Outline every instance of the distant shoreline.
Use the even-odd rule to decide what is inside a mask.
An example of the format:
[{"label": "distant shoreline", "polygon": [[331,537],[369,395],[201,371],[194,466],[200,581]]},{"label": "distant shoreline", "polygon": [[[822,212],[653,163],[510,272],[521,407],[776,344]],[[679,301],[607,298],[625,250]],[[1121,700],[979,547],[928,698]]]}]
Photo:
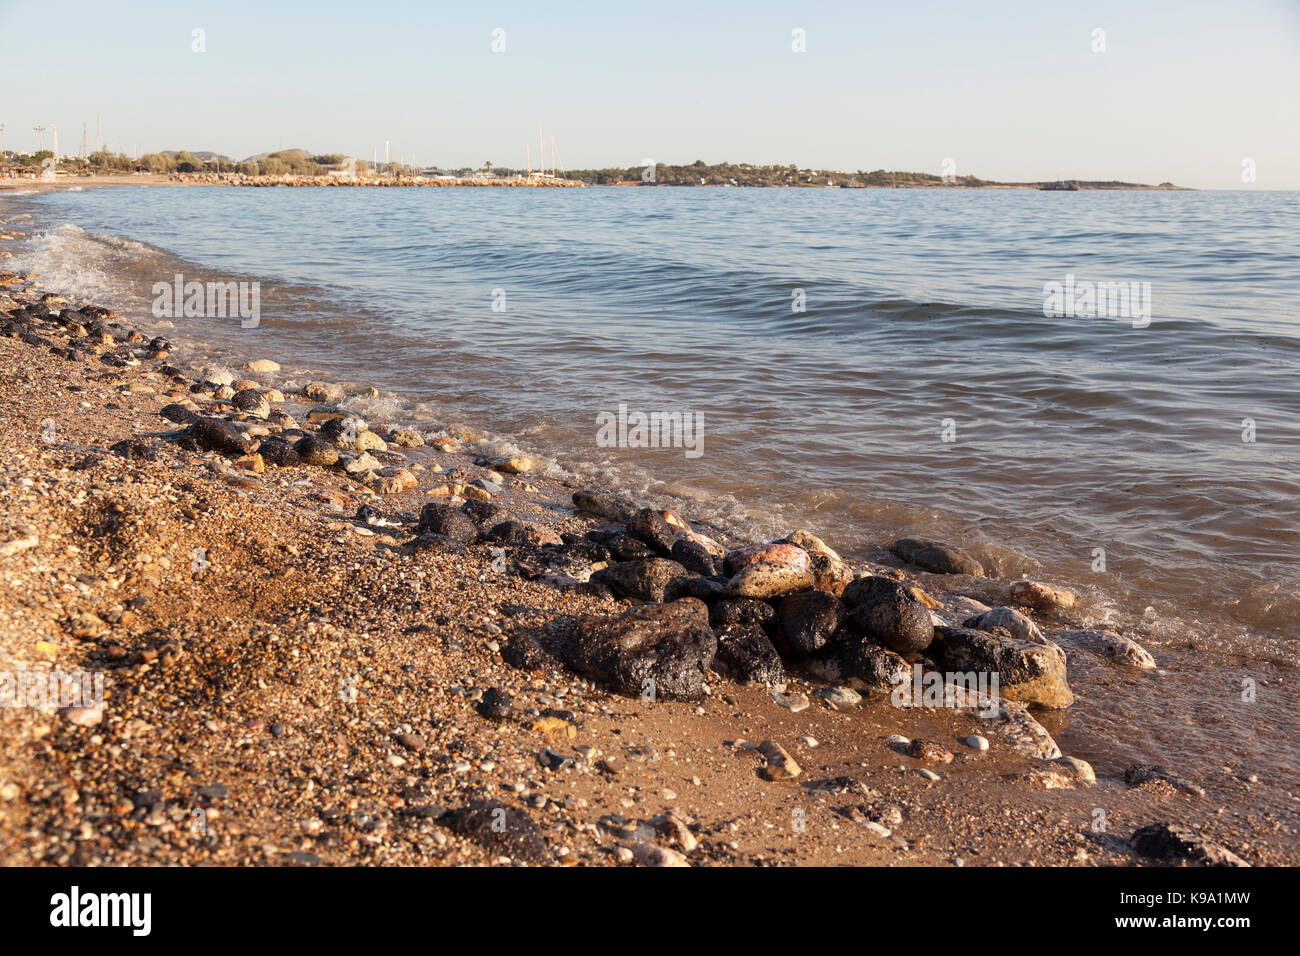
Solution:
[{"label": "distant shoreline", "polygon": [[913,182],[890,185],[861,184],[857,185],[792,184],[755,186],[722,184],[689,185],[660,182],[625,181],[605,184],[590,184],[583,181],[559,178],[511,179],[401,179],[371,178],[350,180],[334,177],[288,176],[251,176],[236,174],[112,174],[60,178],[54,181],[38,179],[0,179],[0,191],[13,190],[50,191],[72,187],[131,186],[224,186],[254,188],[298,187],[396,188],[400,187],[439,188],[585,188],[591,185],[606,185],[612,187],[667,187],[701,189],[745,188],[760,189],[856,189],[889,190],[893,189],[1024,190],[1059,192],[1084,191],[1197,191],[1194,187],[1172,185],[1120,184],[1069,181],[1074,188],[1061,188],[1051,183],[931,183]]}]

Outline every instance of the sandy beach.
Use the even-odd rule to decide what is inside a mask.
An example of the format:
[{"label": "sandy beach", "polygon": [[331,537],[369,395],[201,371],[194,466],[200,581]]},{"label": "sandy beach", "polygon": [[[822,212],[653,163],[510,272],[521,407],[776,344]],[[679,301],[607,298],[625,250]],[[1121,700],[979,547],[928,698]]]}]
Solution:
[{"label": "sandy beach", "polygon": [[[0,707],[0,864],[189,864],[1110,866],[1297,863],[1294,816],[1257,808],[1253,790],[1289,786],[1232,768],[1097,765],[1055,742],[1070,702],[1149,692],[1154,673],[1191,672],[1196,657],[1168,648],[1156,661],[1135,643],[1077,625],[1064,587],[971,574],[959,545],[894,549],[902,558],[878,564],[840,560],[812,529],[791,529],[779,543],[751,542],[654,506],[540,477],[525,455],[497,462],[475,454],[476,434],[456,427],[412,432],[400,421],[363,421],[346,409],[352,395],[332,382],[285,384],[273,355],[248,355],[242,368],[173,367],[165,333],[135,330],[106,309],[64,299],[37,276],[0,273],[0,575],[0,653],[10,671],[103,674],[103,705]],[[987,668],[1000,661],[1001,700],[949,695],[946,706],[896,706],[901,675]]]}]

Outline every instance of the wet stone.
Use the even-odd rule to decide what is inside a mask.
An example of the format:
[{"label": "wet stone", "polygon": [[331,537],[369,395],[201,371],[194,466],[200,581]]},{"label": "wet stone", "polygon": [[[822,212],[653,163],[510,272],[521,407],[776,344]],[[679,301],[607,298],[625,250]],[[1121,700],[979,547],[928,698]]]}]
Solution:
[{"label": "wet stone", "polygon": [[852,627],[890,649],[902,654],[913,654],[927,649],[933,639],[934,627],[929,610],[911,596],[903,586],[890,579],[877,576],[857,579],[845,588],[844,595],[845,602],[854,608],[848,617]]},{"label": "wet stone", "polygon": [[895,540],[888,549],[899,559],[933,573],[983,576],[985,572],[981,562],[960,548],[928,540],[905,537]]},{"label": "wet stone", "polygon": [[1010,608],[998,607],[969,618],[962,623],[963,627],[989,631],[1000,628],[1016,639],[1033,643],[1046,643],[1045,637],[1036,624],[1024,615]]},{"label": "wet stone", "polygon": [[1052,643],[1037,644],[1014,639],[1003,634],[965,628],[935,627],[935,642],[947,671],[998,673],[999,694],[1008,700],[1044,708],[1062,708],[1070,706],[1074,699],[1067,680],[1065,654]]},{"label": "wet stone", "polygon": [[233,457],[250,454],[258,444],[242,430],[231,423],[221,419],[209,418],[200,418],[188,427],[186,434],[199,448]]},{"label": "wet stone", "polygon": [[1235,853],[1206,839],[1189,827],[1160,822],[1147,825],[1135,831],[1130,840],[1130,844],[1136,852],[1143,856],[1160,860],[1184,862],[1202,866],[1221,866],[1242,867],[1250,865]]},{"label": "wet stone", "polygon": [[620,523],[626,523],[631,519],[635,511],[635,506],[629,499],[609,493],[589,490],[580,490],[573,493],[572,500],[577,511]]},{"label": "wet stone", "polygon": [[783,597],[776,606],[777,636],[785,652],[801,656],[811,655],[824,648],[839,629],[845,618],[845,607],[834,595],[824,591],[812,590]]}]

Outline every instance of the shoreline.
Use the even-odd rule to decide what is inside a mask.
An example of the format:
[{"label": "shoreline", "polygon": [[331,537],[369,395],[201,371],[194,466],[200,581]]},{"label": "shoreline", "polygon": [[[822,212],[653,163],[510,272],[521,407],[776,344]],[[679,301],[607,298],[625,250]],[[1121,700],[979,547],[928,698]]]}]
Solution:
[{"label": "shoreline", "polygon": [[[620,671],[575,654],[561,617],[587,613],[606,620],[635,611],[628,595],[658,604],[675,576],[679,609],[724,599],[704,582],[715,542],[729,554],[749,543],[697,524],[680,546],[680,517],[597,496],[575,508],[575,487],[475,462],[471,434],[400,435],[402,422],[361,428],[386,470],[366,483],[335,467],[290,466],[271,429],[338,448],[325,410],[307,422],[311,407],[348,400],[323,382],[313,395],[277,394],[274,372],[233,372],[264,398],[209,386],[167,363],[166,348],[93,308],[36,299],[40,287],[11,278],[0,398],[24,423],[4,449],[7,493],[4,569],[30,598],[3,606],[5,656],[67,669],[92,665],[108,671],[108,703],[95,723],[5,707],[7,779],[0,781],[0,832],[8,849],[33,827],[84,834],[8,853],[7,862],[209,861],[246,863],[493,862],[500,854],[474,825],[474,799],[502,800],[529,838],[505,855],[538,863],[688,862],[692,863],[1041,864],[1126,865],[1149,863],[1125,842],[1145,822],[1189,823],[1256,863],[1295,862],[1294,846],[1260,835],[1258,821],[1223,819],[1215,809],[1241,777],[1190,782],[1179,771],[1123,779],[1133,769],[1098,765],[1093,787],[1080,764],[1043,758],[1062,710],[1013,711],[1016,721],[982,722],[965,711],[890,706],[887,686],[860,674],[829,674],[825,655],[804,658],[786,646],[782,695],[717,677],[711,656],[681,702],[609,692]],[[806,568],[777,573],[800,583],[791,593],[833,595],[863,572],[921,590],[907,596],[955,626],[979,610],[970,593],[1011,604],[1010,582],[923,573],[915,566],[838,562],[811,532],[801,533]],[[1145,674],[1067,644],[1069,682],[1076,696],[1140,687]],[[720,636],[756,641],[766,631],[690,622],[660,630],[689,648]],[[1052,636],[1070,617],[1046,592],[1019,592],[1044,607],[1016,605]],[[770,738],[804,768],[796,780],[767,779],[785,758],[755,745]],[[239,423],[186,432],[186,400],[206,416]],[[251,427],[267,445],[261,473],[237,434]],[[884,739],[896,732],[941,746],[912,755]],[[481,712],[501,687],[516,701],[504,720]],[[47,793],[48,762],[82,782]],[[197,840],[185,825],[198,809],[212,829]],[[205,568],[186,569],[195,547],[216,558]],[[1114,815],[1114,828],[1093,830],[1096,808]],[[959,742],[973,733],[991,741],[982,753]],[[306,802],[319,811],[304,825],[292,809]],[[810,610],[790,633],[819,629]],[[48,594],[41,582],[51,573],[66,586]],[[783,607],[778,594],[744,608]],[[771,677],[770,654],[753,673]],[[713,582],[729,588],[742,569]],[[59,440],[40,440],[49,420]]]}]

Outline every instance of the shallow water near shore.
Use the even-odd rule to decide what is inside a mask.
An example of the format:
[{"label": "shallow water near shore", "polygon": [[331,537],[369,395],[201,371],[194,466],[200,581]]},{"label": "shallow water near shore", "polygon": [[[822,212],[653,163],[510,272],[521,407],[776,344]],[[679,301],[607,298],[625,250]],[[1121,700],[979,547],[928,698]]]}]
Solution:
[{"label": "shallow water near shore", "polygon": [[[963,544],[1004,577],[1025,573],[1080,588],[1090,622],[1115,622],[1140,640],[1293,665],[1300,659],[1300,195],[1239,193],[671,189],[501,190],[159,189],[113,188],[0,199],[0,217],[29,214],[36,238],[11,263],[43,273],[43,282],[118,308],[126,321],[147,319],[156,281],[260,280],[261,325],[240,330],[238,320],[178,319],[170,332],[194,360],[275,358],[290,379],[307,375],[375,385],[384,395],[359,405],[380,420],[466,423],[554,460],[558,468],[760,537],[807,525],[848,555],[870,557],[898,534],[924,534]],[[1151,282],[1152,320],[1043,316],[1044,283],[1078,280]],[[704,452],[599,447],[598,413],[629,410],[704,414]],[[801,290],[807,311],[791,310]]]}]

